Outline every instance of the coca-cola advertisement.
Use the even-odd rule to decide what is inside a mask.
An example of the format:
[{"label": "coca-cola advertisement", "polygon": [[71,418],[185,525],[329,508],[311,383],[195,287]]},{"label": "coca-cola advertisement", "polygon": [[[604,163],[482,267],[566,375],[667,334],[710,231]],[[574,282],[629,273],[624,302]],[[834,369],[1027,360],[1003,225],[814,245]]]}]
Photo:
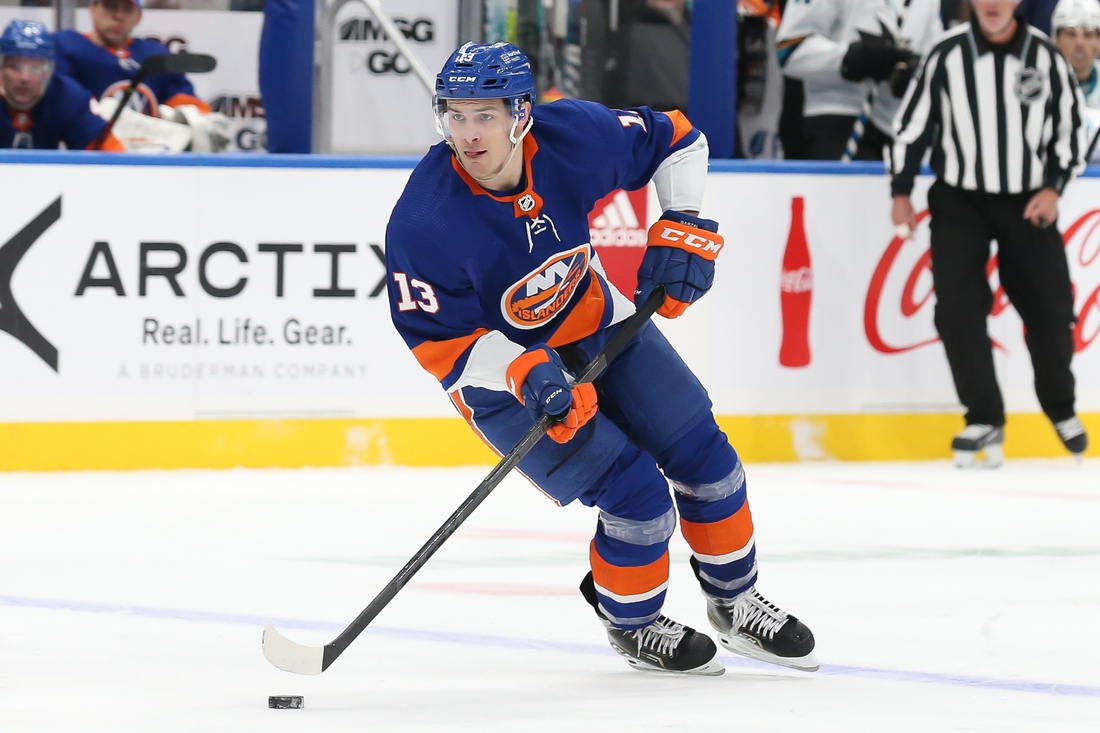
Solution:
[{"label": "coca-cola advertisement", "polygon": [[[804,173],[800,175],[711,172],[702,215],[721,221],[727,238],[712,291],[683,318],[658,323],[696,371],[702,375],[719,414],[750,415],[938,414],[961,421],[962,411],[933,322],[935,295],[932,285],[926,192],[932,178],[920,176],[912,198],[921,220],[910,238],[897,238],[891,221],[889,181],[885,175]],[[1070,183],[1060,203],[1060,224],[1075,290],[1077,410],[1084,414],[1100,411],[1100,240],[1100,178],[1085,178]],[[1022,322],[999,285],[994,241],[988,271],[994,301],[988,324],[1000,386],[1010,413],[1039,413]]]},{"label": "coca-cola advertisement", "polygon": [[791,228],[784,251],[780,281],[782,317],[782,338],[779,360],[784,367],[802,367],[811,364],[811,355],[809,336],[809,327],[813,288],[813,275],[810,255],[804,225],[804,197],[796,196],[791,198]]}]

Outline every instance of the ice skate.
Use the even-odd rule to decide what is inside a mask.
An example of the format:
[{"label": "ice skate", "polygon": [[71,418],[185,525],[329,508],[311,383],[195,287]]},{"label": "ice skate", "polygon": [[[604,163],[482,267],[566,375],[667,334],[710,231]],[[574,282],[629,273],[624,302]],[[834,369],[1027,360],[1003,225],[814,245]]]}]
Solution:
[{"label": "ice skate", "polygon": [[1088,446],[1088,439],[1086,431],[1078,417],[1074,417],[1054,423],[1055,428],[1066,449],[1070,451],[1078,461],[1082,460],[1084,453]]},{"label": "ice skate", "polygon": [[956,466],[960,468],[998,468],[1003,464],[1004,458],[1003,452],[1004,434],[1003,427],[981,424],[967,425],[951,442]]},{"label": "ice skate", "polygon": [[[820,666],[813,652],[815,641],[811,630],[796,618],[765,599],[753,586],[734,598],[719,598],[703,591],[707,602],[708,619],[717,632],[720,643],[731,652],[758,660],[805,671],[816,671]],[[694,556],[691,560],[693,569],[698,573],[698,566]]]},{"label": "ice skate", "polygon": [[716,659],[717,647],[710,638],[670,619],[662,614],[650,625],[634,630],[625,630],[614,627],[600,610],[591,571],[581,583],[580,589],[585,598],[593,607],[607,631],[609,641],[613,649],[632,666],[640,670],[684,674],[716,676],[724,673],[726,668]]}]

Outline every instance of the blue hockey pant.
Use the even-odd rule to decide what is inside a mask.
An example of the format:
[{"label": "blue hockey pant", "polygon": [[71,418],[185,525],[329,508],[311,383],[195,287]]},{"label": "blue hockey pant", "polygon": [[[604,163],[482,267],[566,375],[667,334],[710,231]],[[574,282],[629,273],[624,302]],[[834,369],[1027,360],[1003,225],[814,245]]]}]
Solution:
[{"label": "blue hockey pant", "polygon": [[[577,500],[600,509],[596,533],[590,547],[590,560],[601,612],[617,627],[628,629],[646,626],[659,616],[668,582],[668,543],[677,522],[672,496],[679,511],[681,531],[699,564],[702,589],[715,596],[733,597],[754,585],[756,578],[755,548],[743,466],[713,417],[709,397],[696,377],[656,327],[647,323],[596,381],[599,411],[567,444],[543,438],[519,464],[519,471],[560,506]],[[450,396],[473,429],[501,455],[510,450],[533,424],[530,413],[510,393],[465,386]],[[597,353],[617,327],[613,327],[558,350],[568,367],[577,372]]]}]

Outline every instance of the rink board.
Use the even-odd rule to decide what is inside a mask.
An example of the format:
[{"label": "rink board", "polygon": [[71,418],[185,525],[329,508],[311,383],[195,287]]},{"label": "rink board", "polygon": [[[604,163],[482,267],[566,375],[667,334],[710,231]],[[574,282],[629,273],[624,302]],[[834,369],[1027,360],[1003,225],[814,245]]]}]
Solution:
[{"label": "rink board", "polygon": [[[386,221],[413,165],[408,158],[192,156],[178,158],[6,152],[0,162],[9,186],[0,211],[0,470],[100,468],[490,463],[494,456],[468,432],[433,379],[420,368],[390,324],[382,259]],[[722,222],[727,241],[713,291],[681,320],[659,324],[708,387],[722,425],[749,460],[944,458],[961,413],[933,326],[926,218],[912,241],[893,240],[887,180],[875,166],[719,163],[712,167],[704,213]],[[1100,179],[1088,176],[1068,187],[1060,217],[1076,292],[1078,409],[1096,434],[1100,429],[1100,258]],[[1051,456],[1064,454],[1032,394],[1032,374],[1018,316],[999,295],[990,322],[1001,386],[1010,412],[1008,455]],[[796,368],[780,364],[782,263],[795,196],[803,199],[811,268],[798,282],[813,291],[809,319],[810,363]],[[614,280],[630,288],[626,274],[640,253],[639,234],[659,213],[652,196],[624,197],[601,209],[593,239]],[[922,177],[914,197],[919,208],[931,179]]]}]

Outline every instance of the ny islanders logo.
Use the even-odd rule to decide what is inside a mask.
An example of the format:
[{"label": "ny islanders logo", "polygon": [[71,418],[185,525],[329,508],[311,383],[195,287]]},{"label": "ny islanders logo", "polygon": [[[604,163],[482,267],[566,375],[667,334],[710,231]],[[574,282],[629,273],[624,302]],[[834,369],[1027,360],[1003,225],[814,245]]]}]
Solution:
[{"label": "ny islanders logo", "polygon": [[506,291],[501,300],[501,310],[506,320],[515,327],[521,329],[533,329],[548,323],[567,306],[590,265],[591,251],[588,243],[579,247],[553,256]]}]

